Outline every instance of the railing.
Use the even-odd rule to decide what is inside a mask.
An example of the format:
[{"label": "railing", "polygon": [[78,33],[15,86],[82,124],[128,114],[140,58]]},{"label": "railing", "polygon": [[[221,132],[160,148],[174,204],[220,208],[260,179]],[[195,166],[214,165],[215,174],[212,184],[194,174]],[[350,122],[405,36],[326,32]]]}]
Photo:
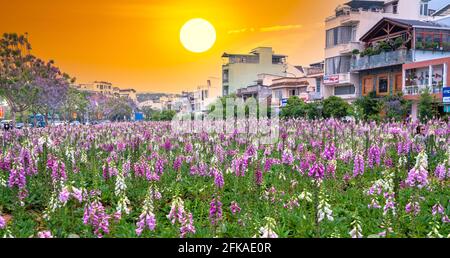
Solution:
[{"label": "railing", "polygon": [[404,92],[405,95],[419,95],[425,91],[427,88],[430,94],[435,94],[442,93],[442,86],[435,85],[431,86],[427,85],[414,85],[412,86],[406,86],[403,92]]},{"label": "railing", "polygon": [[364,70],[383,67],[387,66],[398,65],[408,62],[412,62],[412,52],[408,50],[399,50],[395,51],[387,52],[383,52],[377,55],[360,57],[355,59],[352,59],[351,64],[351,70],[354,71]]},{"label": "railing", "polygon": [[342,74],[326,75],[324,77],[324,85],[335,85],[339,84],[348,83],[350,82],[350,73],[340,73]]}]

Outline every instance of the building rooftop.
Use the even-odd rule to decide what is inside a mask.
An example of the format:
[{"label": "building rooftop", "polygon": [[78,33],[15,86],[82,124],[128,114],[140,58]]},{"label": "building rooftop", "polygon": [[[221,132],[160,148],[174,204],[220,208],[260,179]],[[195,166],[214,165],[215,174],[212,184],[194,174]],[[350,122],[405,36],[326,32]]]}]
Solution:
[{"label": "building rooftop", "polygon": [[430,21],[411,20],[392,18],[383,18],[385,19],[392,20],[396,22],[400,23],[404,25],[415,27],[432,27],[437,28],[450,29],[450,27],[446,26],[445,25]]},{"label": "building rooftop", "polygon": [[366,1],[358,0],[354,0],[346,3],[344,4],[354,9],[359,9],[361,8],[366,10],[373,9],[380,9],[384,7],[385,3],[384,1]]},{"label": "building rooftop", "polygon": [[372,38],[379,36],[378,34],[383,32],[382,30],[383,26],[387,23],[395,25],[394,27],[402,28],[404,29],[411,28],[424,28],[435,29],[450,30],[450,27],[435,22],[429,21],[412,20],[392,18],[383,18],[376,24],[365,34],[360,38],[360,41],[366,42]]},{"label": "building rooftop", "polygon": [[450,15],[450,4],[447,4],[447,5],[436,11],[432,16],[445,16]]}]

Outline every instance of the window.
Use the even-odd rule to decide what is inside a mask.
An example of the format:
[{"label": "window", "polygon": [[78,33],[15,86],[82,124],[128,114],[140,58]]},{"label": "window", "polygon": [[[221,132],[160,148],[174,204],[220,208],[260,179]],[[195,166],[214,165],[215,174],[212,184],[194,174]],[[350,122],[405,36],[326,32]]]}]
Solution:
[{"label": "window", "polygon": [[274,93],[274,98],[278,99],[282,99],[283,98],[282,93],[282,91],[280,90],[275,90]]},{"label": "window", "polygon": [[394,4],[393,7],[393,13],[396,14],[398,13],[398,4]]},{"label": "window", "polygon": [[354,85],[347,85],[349,86],[345,86],[335,87],[334,92],[335,90],[335,96],[348,95],[356,94],[355,93],[355,89]]},{"label": "window", "polygon": [[326,47],[332,47],[341,44],[345,44],[355,40],[356,36],[356,27],[350,26],[343,26],[341,27],[337,27],[326,31]]},{"label": "window", "polygon": [[320,93],[321,91],[321,79],[320,78],[316,78],[316,92]]},{"label": "window", "polygon": [[428,14],[428,3],[426,2],[421,2],[420,9],[420,15],[427,16]]},{"label": "window", "polygon": [[344,73],[348,73],[350,70],[351,57],[349,56],[337,56],[339,57],[335,57],[326,59],[325,63],[326,75],[331,75]]},{"label": "window", "polygon": [[229,70],[224,70],[223,73],[223,82],[225,83],[229,82],[229,77],[228,79],[229,74]]},{"label": "window", "polygon": [[297,94],[296,95],[296,90],[295,89],[291,89],[290,91],[289,89],[289,97],[296,96]]},{"label": "window", "polygon": [[378,77],[378,81],[377,94],[380,95],[387,95],[389,92],[389,79],[387,75],[379,75]]}]

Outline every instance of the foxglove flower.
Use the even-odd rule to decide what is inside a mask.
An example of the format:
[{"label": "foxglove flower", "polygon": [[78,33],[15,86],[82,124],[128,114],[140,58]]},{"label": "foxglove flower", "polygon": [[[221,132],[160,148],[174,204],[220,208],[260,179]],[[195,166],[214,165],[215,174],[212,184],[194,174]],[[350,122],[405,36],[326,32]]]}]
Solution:
[{"label": "foxglove flower", "polygon": [[150,231],[154,231],[156,227],[156,217],[154,213],[154,200],[160,199],[160,194],[157,188],[152,185],[150,185],[147,196],[146,197],[143,205],[142,212],[139,217],[139,219],[136,225],[137,226],[136,231],[137,236],[141,236],[142,233],[147,227]]},{"label": "foxglove flower", "polygon": [[427,172],[428,164],[428,158],[425,152],[422,152],[417,156],[416,160],[416,164],[414,168],[409,171],[408,176],[405,182],[409,187],[417,187],[420,189],[426,187],[428,184],[428,170]]},{"label": "foxglove flower", "polygon": [[218,221],[222,219],[222,204],[220,201],[220,196],[213,198],[210,204],[210,208],[209,217],[212,225],[215,225]]},{"label": "foxglove flower", "polygon": [[[259,238],[278,238],[278,236],[274,230],[276,226],[276,222],[273,218],[267,217],[266,220],[266,224],[265,226],[260,228],[259,231]],[[257,237],[256,235],[253,237]]]},{"label": "foxglove flower", "polygon": [[196,232],[196,230],[194,224],[192,212],[188,214],[184,214],[183,218],[182,216],[181,225],[182,225],[180,229],[180,238],[185,238],[187,234],[195,234]]},{"label": "foxglove flower", "polygon": [[99,200],[94,200],[93,202],[87,203],[84,210],[83,220],[83,224],[92,226],[94,230],[94,234],[99,238],[102,238],[104,234],[109,234],[109,223],[110,215],[107,214],[102,204]]},{"label": "foxglove flower", "polygon": [[356,177],[359,175],[363,175],[365,170],[365,168],[364,159],[362,155],[359,154],[355,156],[354,163],[353,176]]},{"label": "foxglove flower", "polygon": [[236,213],[240,213],[241,209],[239,206],[237,202],[233,201],[230,206],[231,211],[234,216]]},{"label": "foxglove flower", "polygon": [[355,219],[351,224],[352,229],[351,230],[349,233],[352,238],[363,238],[362,229],[361,224],[359,220]]},{"label": "foxglove flower", "polygon": [[212,167],[211,172],[214,176],[214,182],[217,188],[222,189],[224,186],[224,180],[223,175],[221,171],[215,168],[213,168]]},{"label": "foxglove flower", "polygon": [[435,170],[435,174],[436,178],[437,178],[442,181],[445,180],[447,171],[446,172],[446,168],[444,164],[441,164],[437,166]]},{"label": "foxglove flower", "polygon": [[0,215],[0,229],[4,229],[6,226],[6,222],[4,218]]},{"label": "foxglove flower", "polygon": [[40,231],[42,232],[38,232],[38,238],[53,238],[53,236],[50,231]]}]

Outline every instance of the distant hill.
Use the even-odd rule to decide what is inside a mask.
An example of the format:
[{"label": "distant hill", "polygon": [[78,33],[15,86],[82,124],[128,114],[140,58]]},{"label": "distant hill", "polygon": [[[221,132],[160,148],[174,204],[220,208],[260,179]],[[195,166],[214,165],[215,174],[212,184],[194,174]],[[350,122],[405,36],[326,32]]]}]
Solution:
[{"label": "distant hill", "polygon": [[162,97],[164,96],[168,96],[170,94],[162,93],[139,93],[138,92],[137,97],[138,102],[142,102],[152,100],[158,100]]}]

